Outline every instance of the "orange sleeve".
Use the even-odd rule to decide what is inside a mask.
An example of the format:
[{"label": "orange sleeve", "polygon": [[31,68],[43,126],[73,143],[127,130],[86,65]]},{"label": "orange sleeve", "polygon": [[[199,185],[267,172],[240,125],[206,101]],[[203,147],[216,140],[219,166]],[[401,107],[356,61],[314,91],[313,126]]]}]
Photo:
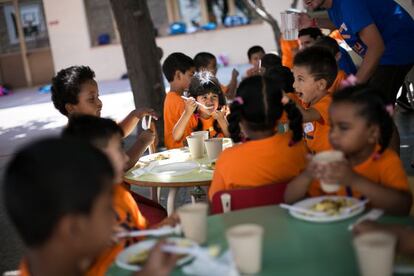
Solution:
[{"label": "orange sleeve", "polygon": [[174,141],[172,133],[175,125],[178,121],[184,111],[185,105],[184,100],[180,98],[180,96],[174,92],[169,92],[165,98],[164,107],[164,139],[165,145],[168,149],[179,148],[183,146],[182,141]]},{"label": "orange sleeve", "polygon": [[403,191],[410,191],[407,175],[406,174],[401,160],[394,151],[387,149],[383,154],[383,159],[381,163],[379,170],[380,176],[379,184],[395,189]]},{"label": "orange sleeve", "polygon": [[328,95],[324,97],[319,101],[310,107],[314,109],[320,114],[321,118],[319,121],[320,123],[324,124],[328,124],[329,122],[329,106],[331,102],[331,97]]},{"label": "orange sleeve", "polygon": [[346,73],[342,70],[339,70],[336,78],[334,82],[330,88],[328,90],[329,94],[331,94],[331,95],[337,91],[341,88],[341,82],[347,78],[347,77]]},{"label": "orange sleeve", "polygon": [[292,68],[293,66],[293,60],[295,55],[299,48],[299,44],[297,40],[284,40],[282,37],[280,41],[281,46],[282,58],[282,64],[287,67]]}]

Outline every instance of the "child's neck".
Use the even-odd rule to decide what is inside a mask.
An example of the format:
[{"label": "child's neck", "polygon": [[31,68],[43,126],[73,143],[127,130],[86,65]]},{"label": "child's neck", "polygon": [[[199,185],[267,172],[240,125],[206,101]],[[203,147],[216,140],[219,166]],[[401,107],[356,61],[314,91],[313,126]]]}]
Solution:
[{"label": "child's neck", "polygon": [[357,153],[351,154],[346,156],[349,162],[352,167],[356,166],[362,163],[368,159],[374,152],[376,147],[376,144],[369,144],[361,150],[356,152]]},{"label": "child's neck", "polygon": [[311,100],[309,103],[310,107],[311,106],[315,104],[321,100],[321,99],[327,95],[328,95],[328,91],[326,90],[322,90],[324,91],[318,91],[315,95]]},{"label": "child's neck", "polygon": [[274,131],[276,130],[268,130],[264,131],[247,131],[246,135],[249,140],[259,140],[268,138],[274,136],[276,132]]},{"label": "child's neck", "polygon": [[178,93],[180,95],[182,95],[184,91],[184,89],[178,85],[174,83],[170,83],[170,91],[172,91]]},{"label": "child's neck", "polygon": [[35,276],[51,276],[58,275],[77,276],[84,275],[86,268],[82,269],[80,264],[80,260],[72,258],[75,256],[70,256],[64,253],[64,250],[60,252],[56,250],[50,250],[50,248],[40,248],[42,249],[30,250],[26,255],[26,259],[30,275]]}]

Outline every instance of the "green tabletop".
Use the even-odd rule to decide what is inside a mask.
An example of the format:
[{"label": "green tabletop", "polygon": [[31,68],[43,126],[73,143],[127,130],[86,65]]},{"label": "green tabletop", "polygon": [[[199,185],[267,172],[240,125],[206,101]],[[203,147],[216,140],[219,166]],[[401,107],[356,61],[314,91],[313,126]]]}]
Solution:
[{"label": "green tabletop", "polygon": [[[301,221],[290,216],[288,212],[277,206],[269,206],[242,210],[209,217],[208,222],[208,244],[218,244],[227,249],[227,243],[225,239],[225,230],[231,226],[243,223],[255,223],[263,226],[265,230],[264,237],[263,268],[259,275],[308,276],[319,276],[324,275],[347,276],[358,275],[358,270],[352,246],[352,234],[347,229],[348,225],[355,221],[357,217],[342,221],[323,224]],[[380,218],[380,222],[414,225],[412,218],[406,217],[387,217]],[[132,274],[114,265],[113,265],[107,275],[113,276],[130,275]],[[183,275],[180,269],[176,269],[172,275]]]}]

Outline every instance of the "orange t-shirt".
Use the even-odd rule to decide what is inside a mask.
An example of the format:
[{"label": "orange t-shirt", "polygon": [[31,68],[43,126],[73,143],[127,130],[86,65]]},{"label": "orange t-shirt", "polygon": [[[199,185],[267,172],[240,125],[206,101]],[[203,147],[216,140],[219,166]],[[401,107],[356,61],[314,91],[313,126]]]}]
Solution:
[{"label": "orange t-shirt", "polygon": [[226,190],[244,187],[255,187],[270,184],[288,182],[300,173],[306,167],[306,148],[303,142],[301,141],[291,146],[289,144],[293,135],[289,132],[284,134],[277,134],[271,137],[259,140],[249,141],[227,149],[222,153],[217,161],[212,183],[209,189],[209,199],[211,200],[214,194],[221,190]]},{"label": "orange t-shirt", "polygon": [[341,70],[339,70],[336,78],[334,82],[330,88],[328,89],[328,93],[332,95],[334,93],[340,89],[341,87],[341,82],[347,78],[345,71]]},{"label": "orange t-shirt", "polygon": [[[205,119],[200,117],[199,120],[201,120],[202,124],[202,130],[206,130],[209,131],[209,137],[211,138],[220,137],[224,137],[224,135],[222,132],[218,132],[214,129],[214,125],[215,119],[212,117]],[[194,126],[192,126],[192,130],[193,129],[197,126],[197,124]]]},{"label": "orange t-shirt", "polygon": [[23,258],[19,265],[19,268],[18,269],[20,274],[18,275],[21,276],[30,276],[29,268],[28,267],[27,260],[24,258]]},{"label": "orange t-shirt", "polygon": [[168,92],[164,102],[164,138],[165,146],[169,149],[180,148],[184,146],[183,142],[187,136],[191,134],[192,130],[188,125],[180,141],[175,141],[173,137],[173,131],[174,127],[180,118],[183,113],[185,109],[185,101],[182,99],[180,94],[176,92],[172,91]]},{"label": "orange t-shirt", "polygon": [[[142,215],[134,199],[128,190],[121,184],[118,184],[114,186],[113,204],[116,215],[117,225],[118,225],[130,231],[146,229],[148,225],[147,220]],[[129,245],[129,240],[125,240],[107,249],[99,256],[88,270],[87,275],[94,276],[101,275],[103,276],[114,261],[116,257],[123,249]]]},{"label": "orange t-shirt", "polygon": [[326,95],[316,103],[309,107],[314,109],[320,113],[321,119],[317,121],[309,122],[303,124],[304,134],[305,140],[309,150],[313,153],[317,153],[322,151],[332,149],[329,140],[329,131],[330,127],[329,122],[329,107],[331,103],[332,99],[330,95]]},{"label": "orange t-shirt", "polygon": [[291,68],[293,67],[293,60],[295,55],[299,48],[299,44],[297,40],[284,40],[282,37],[280,40],[282,56],[282,62],[283,66],[285,66]]},{"label": "orange t-shirt", "polygon": [[[408,180],[403,166],[401,160],[393,150],[387,149],[378,158],[375,153],[369,158],[362,163],[354,167],[353,170],[358,174],[377,184],[402,191],[409,191]],[[314,180],[310,186],[308,192],[309,196],[314,197],[327,194],[321,189],[319,181]],[[356,190],[342,186],[339,191],[333,194],[344,196],[350,196],[359,198],[363,195]]]}]

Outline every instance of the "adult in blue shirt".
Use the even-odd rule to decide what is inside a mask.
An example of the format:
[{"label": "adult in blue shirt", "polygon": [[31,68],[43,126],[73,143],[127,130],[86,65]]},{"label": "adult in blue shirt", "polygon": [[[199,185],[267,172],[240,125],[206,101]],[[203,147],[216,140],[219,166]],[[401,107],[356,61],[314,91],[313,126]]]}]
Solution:
[{"label": "adult in blue shirt", "polygon": [[[320,27],[331,28],[337,28],[349,46],[363,58],[361,65],[356,74],[357,80],[360,83],[370,82],[381,89],[384,100],[388,103],[394,104],[397,93],[399,89],[402,85],[405,77],[413,66],[414,62],[414,52],[412,49],[414,45],[414,21],[410,16],[402,7],[392,0],[304,0],[305,5],[311,10],[315,10],[323,8],[327,9],[330,20],[318,20],[317,22]],[[300,24],[305,25],[311,19],[302,15]]]}]

